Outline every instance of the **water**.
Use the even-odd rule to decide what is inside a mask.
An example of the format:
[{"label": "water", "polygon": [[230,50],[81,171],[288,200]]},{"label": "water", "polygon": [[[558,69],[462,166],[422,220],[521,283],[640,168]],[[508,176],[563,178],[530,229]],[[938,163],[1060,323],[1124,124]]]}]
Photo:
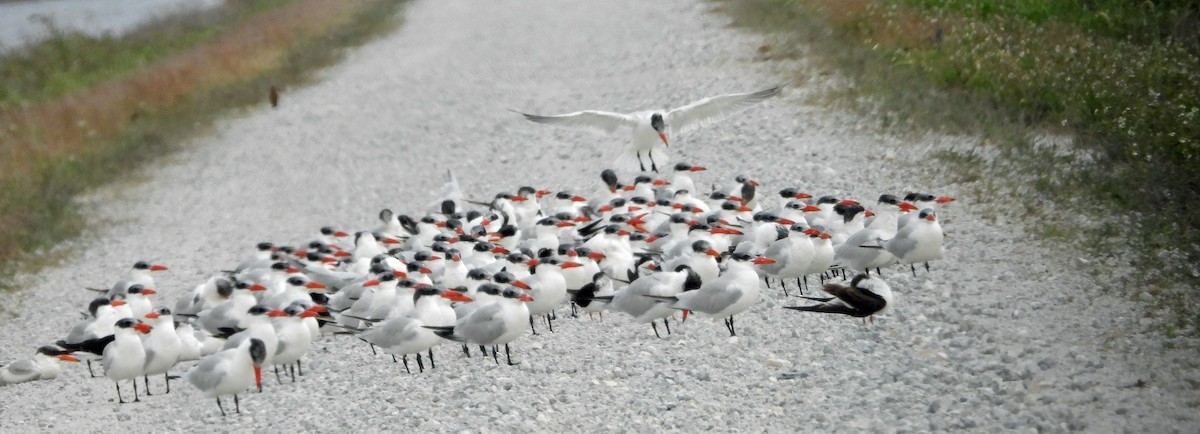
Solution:
[{"label": "water", "polygon": [[49,19],[60,29],[77,31],[96,36],[107,34],[118,35],[125,33],[152,19],[179,13],[211,8],[222,4],[225,0],[38,0],[34,1],[0,2],[0,53],[42,40],[49,35],[44,20]]}]

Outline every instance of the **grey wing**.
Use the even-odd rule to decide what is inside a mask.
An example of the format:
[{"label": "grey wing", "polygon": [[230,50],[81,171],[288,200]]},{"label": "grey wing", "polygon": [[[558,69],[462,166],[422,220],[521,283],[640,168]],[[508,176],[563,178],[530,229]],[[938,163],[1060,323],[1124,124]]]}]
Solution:
[{"label": "grey wing", "polygon": [[27,378],[40,376],[40,372],[37,367],[36,363],[30,359],[23,359],[15,361],[8,365],[5,365],[3,369],[9,378],[12,379],[19,380],[13,382],[28,381]]},{"label": "grey wing", "polygon": [[689,299],[687,305],[687,309],[704,313],[716,313],[726,308],[734,303],[742,295],[742,289],[734,287],[715,290],[706,291],[702,288],[697,294]]},{"label": "grey wing", "polygon": [[627,126],[631,127],[636,124],[636,118],[625,114],[592,110],[587,110],[559,115],[545,116],[517,112],[530,121],[547,124],[577,127],[586,127],[607,133],[611,133],[622,127]]},{"label": "grey wing", "polygon": [[770,273],[776,273],[782,270],[785,265],[785,257],[790,255],[790,241],[785,239],[771,243],[765,251],[762,256],[776,260],[776,263],[761,265],[761,269]]},{"label": "grey wing", "polygon": [[780,93],[785,85],[779,85],[771,88],[755,92],[731,94],[709,97],[669,111],[667,115],[667,121],[675,134],[684,133],[724,119]]},{"label": "grey wing", "polygon": [[455,327],[455,334],[460,336],[474,343],[482,343],[491,342],[503,334],[503,330],[504,322],[501,313],[501,306],[498,304],[494,304],[479,310],[478,310]]},{"label": "grey wing", "polygon": [[879,310],[886,306],[886,301],[881,297],[877,295],[865,292],[853,287],[834,284],[826,284],[823,288],[824,291],[834,296],[849,306],[860,311],[869,312],[874,312]]},{"label": "grey wing", "polygon": [[223,372],[228,370],[227,367],[231,362],[223,355],[228,354],[222,351],[206,358],[202,360],[187,373],[187,380],[192,384],[202,391],[206,391],[214,389],[221,382]]},{"label": "grey wing", "polygon": [[917,242],[914,238],[909,237],[907,233],[902,233],[889,240],[880,242],[885,248],[889,252],[898,258],[902,259],[917,247]]},{"label": "grey wing", "polygon": [[287,341],[282,339],[278,339],[280,340],[277,340],[277,346],[275,354],[276,356],[283,353],[286,349],[288,345]]},{"label": "grey wing", "polygon": [[157,354],[152,347],[144,347],[145,354],[144,363],[143,365],[144,369],[150,365],[154,360]]}]

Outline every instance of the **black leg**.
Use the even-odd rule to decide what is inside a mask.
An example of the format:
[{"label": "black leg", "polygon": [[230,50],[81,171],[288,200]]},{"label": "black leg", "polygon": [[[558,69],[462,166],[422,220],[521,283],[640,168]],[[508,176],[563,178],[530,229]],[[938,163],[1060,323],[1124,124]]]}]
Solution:
[{"label": "black leg", "polygon": [[671,331],[669,325],[669,319],[667,318],[663,318],[664,324],[666,328],[666,330],[669,336],[671,333]]},{"label": "black leg", "polygon": [[516,364],[512,362],[511,358],[510,349],[508,344],[505,344],[506,353],[506,357],[508,365],[512,366]]},{"label": "black leg", "polygon": [[[149,384],[148,375],[144,375],[144,379],[145,389],[146,390],[145,394],[148,396],[152,396],[152,393],[151,393]],[[134,379],[135,384],[136,383],[136,379]]]},{"label": "black leg", "polygon": [[925,264],[924,262],[925,268],[928,274],[930,271],[930,266],[928,262],[926,262]]},{"label": "black leg", "polygon": [[140,399],[138,395],[138,390],[136,382],[136,378],[134,378],[130,381],[133,383],[133,386],[135,394],[135,398],[133,402],[140,402]]},{"label": "black leg", "polygon": [[282,381],[280,377],[279,372],[278,365],[274,365],[274,373],[277,379],[277,382],[281,384],[282,384]]},{"label": "black leg", "polygon": [[419,373],[423,373],[424,367],[422,354],[418,352],[416,355],[416,359],[419,367]]},{"label": "black leg", "polygon": [[377,355],[377,353],[374,345],[369,343],[369,345],[373,354],[373,355]]},{"label": "black leg", "polygon": [[657,338],[661,338],[661,337],[657,329],[657,324],[656,322],[652,320],[651,324],[653,329],[655,333]]},{"label": "black leg", "polygon": [[89,369],[89,374],[91,378],[95,378],[96,376],[93,371],[92,368],[90,359],[87,360],[88,371]]},{"label": "black leg", "polygon": [[164,377],[166,385],[166,391],[165,393],[169,394],[170,390],[170,377],[168,373],[164,373]]},{"label": "black leg", "polygon": [[431,369],[435,368],[433,352],[432,353],[432,348],[428,348],[428,357],[430,361]]},{"label": "black leg", "polygon": [[237,394],[234,394],[235,405],[235,409],[237,414],[240,414],[240,403]]},{"label": "black leg", "polygon": [[301,361],[299,360],[298,359],[296,363],[297,373],[298,375],[303,376],[302,369]]},{"label": "black leg", "polygon": [[636,154],[639,164],[640,170],[641,172],[645,172],[645,168],[640,155],[640,151],[637,151]]},{"label": "black leg", "polygon": [[469,347],[466,344],[462,344],[462,350],[467,358],[471,358],[470,357]]},{"label": "black leg", "polygon": [[531,314],[529,317],[529,324],[533,335],[538,335],[534,323],[534,318]]},{"label": "black leg", "polygon": [[552,315],[553,311],[551,314],[547,314],[546,316],[547,324],[549,329],[552,333],[554,332],[553,327],[552,320],[553,322]]},{"label": "black leg", "polygon": [[784,292],[786,297],[790,296],[789,292],[787,290],[786,285],[786,281],[784,278],[780,278],[779,281],[780,285]]},{"label": "black leg", "polygon": [[770,282],[770,278],[766,276],[763,277],[763,278],[765,286],[769,289],[770,287],[771,289]]},{"label": "black leg", "polygon": [[220,410],[223,417],[226,417],[227,415],[223,408],[219,395],[218,397],[217,395],[216,399],[219,409]]},{"label": "black leg", "polygon": [[396,356],[392,355],[393,361],[394,363],[398,363],[398,360],[394,357]]},{"label": "black leg", "polygon": [[910,266],[913,277],[916,277],[915,266],[914,264],[910,264]]},{"label": "black leg", "polygon": [[650,160],[652,164],[652,170],[653,172],[658,173],[658,171],[655,163],[653,157],[653,151],[652,149],[648,151],[648,155]]},{"label": "black leg", "polygon": [[290,364],[289,364],[285,366],[291,378],[293,384],[296,382],[296,372],[295,367]]},{"label": "black leg", "polygon": [[878,275],[882,276],[881,270],[878,266],[876,269],[877,276]]},{"label": "black leg", "polygon": [[729,316],[729,329],[731,333],[731,336],[736,336],[736,331],[734,323],[734,319],[733,316]]},{"label": "black leg", "polygon": [[492,350],[492,354],[494,358],[494,362],[498,365],[499,364],[498,359],[498,350],[496,346],[493,346]]},{"label": "black leg", "polygon": [[114,382],[116,386],[118,396],[119,404],[124,404],[125,402],[121,396],[121,393],[119,385],[119,381],[114,381]]},{"label": "black leg", "polygon": [[411,374],[411,369],[410,371],[407,359],[407,355],[402,355],[402,359],[407,373]]},{"label": "black leg", "polygon": [[804,295],[804,287],[807,286],[807,276],[802,276],[803,278],[803,286],[802,283],[802,279],[797,277],[796,281],[797,287],[800,291],[800,295]]}]

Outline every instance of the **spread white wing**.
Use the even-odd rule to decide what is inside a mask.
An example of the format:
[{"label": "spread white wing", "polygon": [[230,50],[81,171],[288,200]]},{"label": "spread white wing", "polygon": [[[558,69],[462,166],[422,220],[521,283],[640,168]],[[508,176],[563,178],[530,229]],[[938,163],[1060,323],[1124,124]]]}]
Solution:
[{"label": "spread white wing", "polygon": [[637,121],[635,117],[625,114],[592,110],[585,110],[561,115],[545,116],[517,112],[530,121],[547,124],[577,127],[586,127],[606,133],[612,133],[622,127],[633,127]]},{"label": "spread white wing", "polygon": [[670,126],[673,134],[681,134],[717,122],[776,95],[780,94],[784,85],[779,85],[774,87],[756,92],[729,94],[706,98],[678,108],[673,109],[667,113],[667,122]]}]

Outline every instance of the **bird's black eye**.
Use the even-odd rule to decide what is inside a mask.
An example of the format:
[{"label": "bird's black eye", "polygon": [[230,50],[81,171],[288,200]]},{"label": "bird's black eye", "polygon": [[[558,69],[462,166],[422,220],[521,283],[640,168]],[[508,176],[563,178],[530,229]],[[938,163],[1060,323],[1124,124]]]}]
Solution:
[{"label": "bird's black eye", "polygon": [[741,174],[743,175],[738,175],[735,177],[735,181],[739,183],[744,183],[748,181],[749,179],[748,175]]},{"label": "bird's black eye", "polygon": [[436,223],[436,219],[434,217],[430,216],[426,216],[421,219],[421,222],[424,223],[430,224],[434,224]]},{"label": "bird's black eye", "polygon": [[687,217],[682,214],[673,214],[669,220],[673,223],[684,223],[688,221]]},{"label": "bird's black eye", "polygon": [[654,202],[658,206],[670,206],[671,202],[667,199],[659,199]]},{"label": "bird's black eye", "polygon": [[137,324],[134,319],[130,318],[124,318],[115,322],[115,326],[122,328],[128,328],[132,327]]},{"label": "bird's black eye", "polygon": [[139,261],[134,264],[134,268],[137,269],[148,269],[150,268],[150,264],[144,261]]},{"label": "bird's black eye", "polygon": [[674,168],[675,171],[686,171],[691,169],[690,165],[686,163],[680,162],[675,165]]},{"label": "bird's black eye", "polygon": [[571,195],[565,192],[560,192],[556,194],[556,198],[562,200],[567,200],[571,199]]},{"label": "bird's black eye", "polygon": [[291,285],[296,286],[300,286],[305,284],[305,282],[303,278],[296,276],[297,277],[292,277],[287,280],[287,282]]},{"label": "bird's black eye", "polygon": [[641,175],[635,178],[635,183],[649,183],[653,181],[653,179],[649,176],[645,175]]},{"label": "bird's black eye", "polygon": [[248,313],[254,315],[259,315],[268,313],[270,310],[264,306],[260,305],[255,305],[248,310]]},{"label": "bird's black eye", "polygon": [[262,251],[269,250],[273,248],[273,244],[269,242],[262,242],[257,244],[257,249]]},{"label": "bird's black eye", "polygon": [[836,197],[830,196],[823,196],[818,200],[818,204],[835,204],[839,202],[839,201]]},{"label": "bird's black eye", "polygon": [[731,201],[727,201],[722,203],[722,209],[725,210],[735,210],[739,208],[739,205]]},{"label": "bird's black eye", "polygon": [[787,188],[782,190],[778,193],[783,197],[788,198],[795,197],[798,193],[797,189],[791,188]]},{"label": "bird's black eye", "polygon": [[327,226],[321,228],[320,231],[323,235],[331,235],[336,231],[331,227]]}]

